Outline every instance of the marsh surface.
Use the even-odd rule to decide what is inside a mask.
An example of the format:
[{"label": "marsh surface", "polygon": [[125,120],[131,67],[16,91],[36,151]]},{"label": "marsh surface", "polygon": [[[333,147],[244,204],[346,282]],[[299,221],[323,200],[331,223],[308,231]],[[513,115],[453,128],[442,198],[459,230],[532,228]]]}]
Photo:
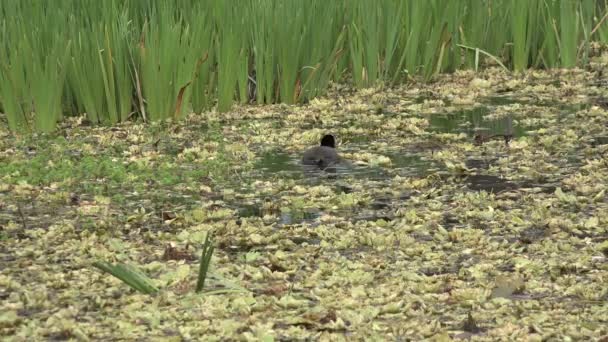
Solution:
[{"label": "marsh surface", "polygon": [[[502,336],[578,339],[608,335],[606,316],[608,255],[608,160],[608,113],[595,99],[608,96],[591,71],[532,73],[523,78],[492,71],[480,74],[458,73],[428,85],[354,91],[341,87],[305,106],[240,107],[227,114],[208,113],[176,123],[95,128],[71,120],[58,134],[16,139],[1,131],[0,150],[0,335],[44,339],[88,337],[92,339],[183,338],[249,339],[273,337],[278,340],[333,338],[417,339],[446,336],[494,340]],[[89,267],[97,259],[133,263],[157,281],[162,293],[152,297],[136,294],[124,284]],[[348,161],[329,171],[306,170],[300,165],[301,153],[327,132],[337,135],[340,155]],[[208,231],[214,231],[217,245],[208,290],[247,289],[205,296],[193,294],[199,247]],[[508,144],[501,138],[474,143],[476,135],[513,135]]]}]

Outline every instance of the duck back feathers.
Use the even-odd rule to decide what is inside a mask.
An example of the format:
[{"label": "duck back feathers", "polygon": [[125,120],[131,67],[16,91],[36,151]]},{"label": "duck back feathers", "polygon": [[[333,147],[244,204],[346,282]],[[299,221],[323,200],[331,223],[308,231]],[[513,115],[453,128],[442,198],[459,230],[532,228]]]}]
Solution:
[{"label": "duck back feathers", "polygon": [[320,146],[318,146],[308,149],[304,154],[302,160],[302,164],[307,165],[315,165],[322,169],[324,169],[339,162],[340,158],[335,148],[335,139],[333,135],[325,135],[321,140]]}]

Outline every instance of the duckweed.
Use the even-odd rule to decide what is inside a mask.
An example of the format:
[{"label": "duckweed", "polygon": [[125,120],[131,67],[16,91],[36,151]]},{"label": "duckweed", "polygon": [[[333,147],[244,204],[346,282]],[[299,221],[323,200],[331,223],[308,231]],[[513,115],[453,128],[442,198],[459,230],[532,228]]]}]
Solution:
[{"label": "duckweed", "polygon": [[[354,92],[337,85],[327,96],[300,106],[237,107],[223,115],[213,111],[159,128],[132,124],[109,128],[81,127],[76,119],[57,133],[63,136],[12,137],[5,131],[0,132],[0,334],[6,340],[82,339],[339,340],[363,339],[404,340],[467,338],[490,341],[499,340],[599,339],[607,335],[608,217],[606,145],[597,137],[608,136],[608,110],[595,104],[596,97],[608,97],[605,89],[594,82],[601,76],[592,70],[531,71],[526,75],[511,75],[496,69],[443,76],[431,85],[416,84],[394,89],[374,88]],[[349,164],[332,172],[305,173],[299,166],[303,151],[329,131],[339,137],[340,152]],[[89,266],[97,259],[134,264],[163,287],[156,296],[144,296]],[[216,247],[206,288],[213,291],[229,280],[248,291],[194,295],[197,247],[208,231],[214,231]],[[479,133],[514,135],[510,142],[491,139],[476,145],[473,137]],[[177,260],[162,258],[167,246],[180,251]],[[281,158],[267,157],[277,150]]]}]

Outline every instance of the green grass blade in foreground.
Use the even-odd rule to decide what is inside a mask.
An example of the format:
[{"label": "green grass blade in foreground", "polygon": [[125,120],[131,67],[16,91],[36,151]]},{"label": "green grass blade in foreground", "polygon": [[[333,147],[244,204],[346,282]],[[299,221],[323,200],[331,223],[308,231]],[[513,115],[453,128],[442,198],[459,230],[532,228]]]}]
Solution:
[{"label": "green grass blade in foreground", "polygon": [[115,265],[102,261],[93,262],[93,266],[105,272],[110,274],[119,279],[134,289],[145,294],[152,294],[158,292],[159,290],[152,282],[152,281],[139,270],[132,266],[124,264],[119,264]]},{"label": "green grass blade in foreground", "polygon": [[202,250],[201,255],[199,267],[198,279],[196,287],[196,292],[200,292],[203,290],[210,264],[214,249],[212,236],[211,233],[208,233],[205,239]]}]

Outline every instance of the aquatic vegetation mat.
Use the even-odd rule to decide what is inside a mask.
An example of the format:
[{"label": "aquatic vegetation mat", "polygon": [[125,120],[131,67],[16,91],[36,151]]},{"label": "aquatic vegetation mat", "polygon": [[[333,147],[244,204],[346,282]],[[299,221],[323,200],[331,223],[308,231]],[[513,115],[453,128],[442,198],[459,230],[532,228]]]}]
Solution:
[{"label": "aquatic vegetation mat", "polygon": [[[378,87],[358,91],[334,84],[329,94],[304,105],[241,106],[221,115],[212,111],[173,123],[139,124],[127,123],[112,127],[91,127],[81,119],[68,120],[57,133],[15,138],[7,130],[0,131],[0,330],[2,340],[128,340],[143,339],[196,340],[323,340],[459,338],[478,340],[516,339],[554,340],[598,338],[608,335],[608,159],[608,110],[602,99],[608,98],[602,74],[596,70],[533,72],[518,76],[493,68],[480,73],[462,72],[440,77],[433,84],[412,84],[393,89]],[[302,152],[326,133],[335,133],[343,163],[329,170],[304,170],[299,164]],[[145,277],[150,294],[143,294],[92,266],[99,259],[113,265],[134,265]],[[203,293],[196,293],[201,260],[208,258]],[[214,237],[214,250],[201,248],[210,232]]]}]

